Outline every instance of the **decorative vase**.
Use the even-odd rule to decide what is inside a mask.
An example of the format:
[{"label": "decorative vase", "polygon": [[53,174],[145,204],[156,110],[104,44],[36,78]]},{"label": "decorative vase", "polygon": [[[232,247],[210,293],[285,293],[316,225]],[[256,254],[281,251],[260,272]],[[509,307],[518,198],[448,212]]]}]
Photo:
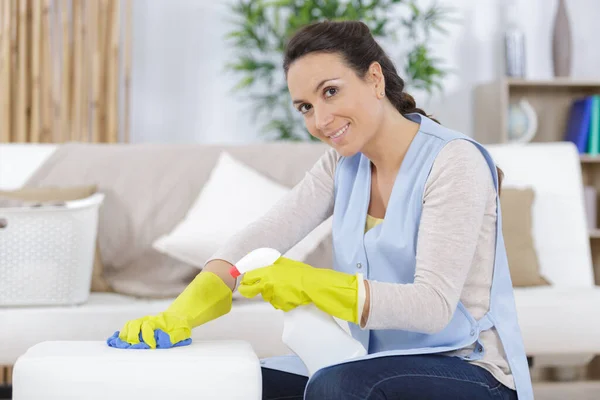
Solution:
[{"label": "decorative vase", "polygon": [[509,77],[525,78],[526,72],[526,60],[525,37],[524,32],[519,23],[519,16],[517,6],[514,1],[503,3],[505,18],[506,18],[504,34],[505,75]]},{"label": "decorative vase", "polygon": [[552,54],[553,54],[553,62],[554,76],[559,77],[569,76],[571,71],[571,30],[565,2],[564,0],[559,0],[554,22]]}]

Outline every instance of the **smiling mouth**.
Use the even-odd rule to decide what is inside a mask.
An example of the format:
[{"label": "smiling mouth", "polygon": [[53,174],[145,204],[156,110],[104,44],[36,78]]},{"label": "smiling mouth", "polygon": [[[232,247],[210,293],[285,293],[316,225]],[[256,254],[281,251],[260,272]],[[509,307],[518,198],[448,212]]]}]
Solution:
[{"label": "smiling mouth", "polygon": [[349,123],[342,128],[335,133],[335,134],[328,136],[331,139],[335,139],[341,136],[346,132],[349,127]]}]

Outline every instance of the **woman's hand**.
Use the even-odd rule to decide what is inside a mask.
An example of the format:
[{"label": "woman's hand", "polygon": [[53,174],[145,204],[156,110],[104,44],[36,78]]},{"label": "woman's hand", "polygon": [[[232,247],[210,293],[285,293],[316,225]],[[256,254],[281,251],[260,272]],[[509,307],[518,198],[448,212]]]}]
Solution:
[{"label": "woman's hand", "polygon": [[238,290],[244,297],[251,298],[261,293],[264,300],[271,303],[275,308],[288,311],[305,304],[314,303],[318,308],[331,315],[349,322],[358,323],[362,310],[358,312],[359,294],[359,284],[364,285],[361,276],[348,274],[329,269],[315,268],[307,264],[289,259],[281,256],[275,263],[269,266],[247,272],[242,279]]},{"label": "woman's hand", "polygon": [[165,312],[162,312],[156,315],[146,316],[141,318],[128,321],[124,326],[121,331],[116,332],[109,340],[109,346],[121,348],[166,348],[186,345],[192,342],[190,338],[192,328],[187,318],[178,314]]},{"label": "woman's hand", "polygon": [[232,291],[217,274],[209,271],[200,272],[196,277],[165,311],[153,316],[147,316],[129,321],[124,326],[120,332],[118,331],[107,340],[108,346],[123,348],[166,348],[189,344],[192,329],[219,317],[229,312],[232,305]]}]

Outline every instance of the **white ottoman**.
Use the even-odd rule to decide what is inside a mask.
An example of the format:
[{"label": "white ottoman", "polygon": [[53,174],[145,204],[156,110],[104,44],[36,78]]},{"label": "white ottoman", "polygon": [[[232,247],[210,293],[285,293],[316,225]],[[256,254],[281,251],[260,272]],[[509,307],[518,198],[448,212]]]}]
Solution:
[{"label": "white ottoman", "polygon": [[37,344],[26,351],[15,363],[13,374],[13,400],[52,399],[113,399],[220,399],[260,399],[262,395],[262,383],[260,362],[249,344],[242,341],[196,341],[188,346],[158,350],[139,350],[110,348],[104,341],[50,341]]}]

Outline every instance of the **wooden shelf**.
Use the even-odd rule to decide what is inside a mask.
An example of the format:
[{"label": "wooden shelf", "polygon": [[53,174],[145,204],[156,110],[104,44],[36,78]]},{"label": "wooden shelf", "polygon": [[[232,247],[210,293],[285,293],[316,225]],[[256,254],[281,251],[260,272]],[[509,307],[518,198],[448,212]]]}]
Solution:
[{"label": "wooden shelf", "polygon": [[537,115],[538,127],[533,142],[551,142],[564,140],[565,132],[571,104],[575,99],[594,94],[600,94],[600,80],[578,80],[565,78],[548,80],[533,80],[505,78],[499,80],[479,85],[475,88],[474,98],[474,130],[473,137],[483,144],[506,143],[508,139],[508,110],[510,105],[524,99],[530,103]]},{"label": "wooden shelf", "polygon": [[544,80],[545,79],[536,80],[532,80],[513,78],[505,78],[505,84],[510,86],[531,87],[547,87],[562,88],[560,87],[569,88],[582,88],[591,87],[596,88],[600,86],[600,81],[594,80],[583,80],[568,78],[560,78]]},{"label": "wooden shelf", "polygon": [[591,239],[600,239],[600,229],[591,229],[593,230],[589,230],[589,235]]},{"label": "wooden shelf", "polygon": [[591,164],[596,163],[600,163],[600,156],[595,156],[591,155],[581,154],[580,157],[580,161],[583,163],[587,163]]}]

